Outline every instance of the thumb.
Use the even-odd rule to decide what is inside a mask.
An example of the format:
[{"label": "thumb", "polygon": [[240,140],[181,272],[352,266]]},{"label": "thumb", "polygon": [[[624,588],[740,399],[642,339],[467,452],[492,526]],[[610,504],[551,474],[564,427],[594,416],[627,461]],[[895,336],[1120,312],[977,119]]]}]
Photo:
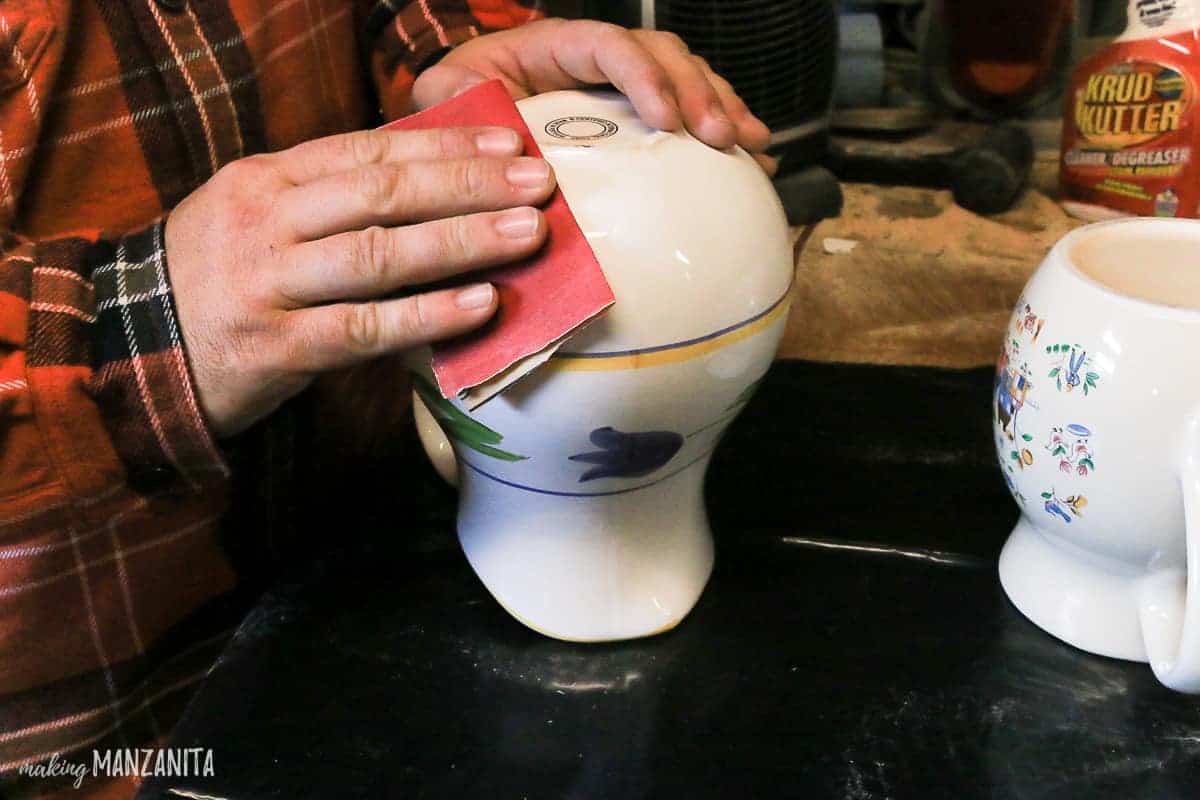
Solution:
[{"label": "thumb", "polygon": [[486,76],[470,68],[451,64],[437,64],[420,74],[413,87],[413,100],[417,109],[424,109],[449,99],[488,79]]}]

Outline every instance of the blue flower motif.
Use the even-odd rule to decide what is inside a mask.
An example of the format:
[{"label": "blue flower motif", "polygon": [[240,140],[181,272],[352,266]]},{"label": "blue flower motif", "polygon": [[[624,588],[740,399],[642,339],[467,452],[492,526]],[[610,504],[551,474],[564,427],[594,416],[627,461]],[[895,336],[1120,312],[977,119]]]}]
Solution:
[{"label": "blue flower motif", "polygon": [[580,477],[579,482],[610,477],[630,478],[648,475],[668,463],[681,448],[685,440],[681,434],[669,431],[653,431],[626,433],[607,426],[592,430],[588,440],[600,450],[569,456],[569,460],[595,465]]}]

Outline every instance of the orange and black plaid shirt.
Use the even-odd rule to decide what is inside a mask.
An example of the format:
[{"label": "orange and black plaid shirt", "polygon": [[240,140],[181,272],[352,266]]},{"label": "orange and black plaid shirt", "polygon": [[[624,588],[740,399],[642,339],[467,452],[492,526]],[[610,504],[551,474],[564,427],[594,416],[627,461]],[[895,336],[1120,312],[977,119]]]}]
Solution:
[{"label": "orange and black plaid shirt", "polygon": [[103,747],[131,747],[160,741],[228,638],[229,619],[220,606],[238,579],[215,533],[229,505],[230,468],[198,411],[172,298],[161,233],[163,216],[224,164],[249,154],[278,150],[315,137],[357,129],[406,113],[412,81],[447,48],[490,30],[518,25],[539,14],[537,3],[511,0],[2,0],[0,9],[0,791],[18,779],[19,767]]}]

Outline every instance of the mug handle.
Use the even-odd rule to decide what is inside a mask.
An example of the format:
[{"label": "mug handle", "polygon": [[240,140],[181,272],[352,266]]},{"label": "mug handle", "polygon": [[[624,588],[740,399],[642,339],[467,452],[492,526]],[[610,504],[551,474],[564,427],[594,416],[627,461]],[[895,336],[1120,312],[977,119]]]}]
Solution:
[{"label": "mug handle", "polygon": [[1200,587],[1195,584],[1200,581],[1200,417],[1194,412],[1188,419],[1185,434],[1180,483],[1184,506],[1186,561],[1186,573],[1177,568],[1170,568],[1151,573],[1140,584],[1139,610],[1145,648],[1150,665],[1159,681],[1169,688],[1182,692],[1200,693]]},{"label": "mug handle", "polygon": [[457,459],[450,441],[415,388],[412,393],[412,400],[414,419],[419,439],[426,454],[438,474],[452,487],[458,487],[458,474]]}]

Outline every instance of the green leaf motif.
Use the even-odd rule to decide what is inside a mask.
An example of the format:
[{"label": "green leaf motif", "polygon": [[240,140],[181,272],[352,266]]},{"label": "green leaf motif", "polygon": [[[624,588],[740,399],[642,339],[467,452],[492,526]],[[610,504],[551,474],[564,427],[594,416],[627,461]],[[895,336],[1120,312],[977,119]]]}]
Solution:
[{"label": "green leaf motif", "polygon": [[412,372],[415,389],[448,437],[477,452],[490,457],[512,462],[524,460],[528,457],[519,455],[494,447],[503,440],[503,436],[464,413],[450,402],[441,396],[437,389],[422,375]]},{"label": "green leaf motif", "polygon": [[1061,378],[1056,378],[1056,386],[1059,391],[1063,390],[1062,389],[1062,385]]},{"label": "green leaf motif", "polygon": [[1095,466],[1090,458],[1085,458],[1080,460],[1080,465],[1085,466],[1091,470],[1095,470]]},{"label": "green leaf motif", "polygon": [[465,420],[453,417],[445,417],[435,412],[435,416],[447,433],[457,440],[477,442],[490,445],[498,444],[502,440],[501,436],[491,429],[481,425],[474,420],[469,418]]},{"label": "green leaf motif", "polygon": [[528,456],[519,455],[483,444],[477,444],[473,445],[464,441],[463,443],[472,449],[480,453],[502,461],[514,462],[526,460]]},{"label": "green leaf motif", "polygon": [[1048,377],[1053,377],[1058,376],[1061,370],[1061,367],[1055,367],[1048,373]]},{"label": "green leaf motif", "polygon": [[1050,492],[1042,492],[1040,496],[1044,499],[1051,499],[1052,495]]},{"label": "green leaf motif", "polygon": [[1022,439],[1027,442],[1032,441],[1034,437],[1032,435],[1025,433],[1027,434],[1022,434]]},{"label": "green leaf motif", "polygon": [[1014,460],[1019,460],[1020,457],[1016,450],[1010,452],[1010,458]]}]

